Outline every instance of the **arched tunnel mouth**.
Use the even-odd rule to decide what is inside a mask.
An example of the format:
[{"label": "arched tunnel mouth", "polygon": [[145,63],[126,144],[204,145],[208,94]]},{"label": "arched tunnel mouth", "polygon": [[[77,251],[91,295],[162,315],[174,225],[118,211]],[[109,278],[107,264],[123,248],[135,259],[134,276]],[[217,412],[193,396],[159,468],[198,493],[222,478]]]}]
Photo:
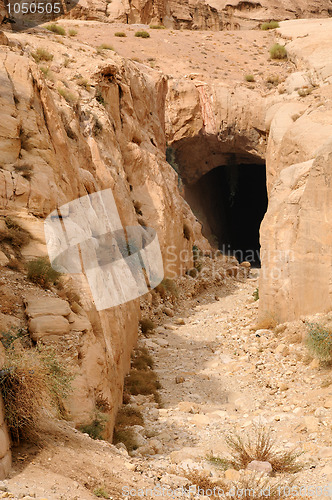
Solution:
[{"label": "arched tunnel mouth", "polygon": [[218,166],[211,170],[194,183],[184,185],[183,194],[197,218],[202,223],[202,233],[214,247],[218,247],[223,254],[235,256],[239,261],[249,261],[253,267],[260,267],[260,244],[259,235],[260,225],[267,209],[268,200],[266,184],[266,168],[264,163],[238,163],[230,161],[226,166]]}]

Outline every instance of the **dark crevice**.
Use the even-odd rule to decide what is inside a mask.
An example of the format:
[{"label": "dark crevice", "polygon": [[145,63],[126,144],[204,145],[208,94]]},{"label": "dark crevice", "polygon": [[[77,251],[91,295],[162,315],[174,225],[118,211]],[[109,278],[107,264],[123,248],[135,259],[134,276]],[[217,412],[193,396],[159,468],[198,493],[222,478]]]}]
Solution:
[{"label": "dark crevice", "polygon": [[185,186],[185,197],[197,217],[203,224],[202,233],[225,254],[235,255],[240,261],[248,260],[254,265],[259,265],[259,228],[267,208],[266,172],[265,165],[255,164],[237,164],[231,156],[228,165],[217,167],[201,177],[195,184]]}]

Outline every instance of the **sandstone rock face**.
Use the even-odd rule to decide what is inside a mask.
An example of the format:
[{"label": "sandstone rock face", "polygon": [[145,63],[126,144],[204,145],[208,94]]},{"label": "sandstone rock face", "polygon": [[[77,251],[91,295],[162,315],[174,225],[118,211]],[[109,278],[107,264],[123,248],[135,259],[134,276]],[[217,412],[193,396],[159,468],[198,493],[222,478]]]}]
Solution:
[{"label": "sandstone rock face", "polygon": [[[123,226],[145,225],[156,228],[164,260],[165,273],[172,278],[192,266],[192,245],[196,238],[202,250],[210,247],[200,233],[200,225],[179,193],[177,174],[165,160],[166,143],[165,138],[164,109],[167,87],[166,77],[152,71],[142,72],[137,65],[125,61],[115,54],[106,61],[92,49],[88,56],[77,60],[77,70],[86,74],[102,97],[102,105],[92,95],[78,103],[69,103],[58,94],[57,87],[46,81],[33,59],[12,47],[19,43],[27,43],[30,51],[39,46],[40,41],[32,35],[13,35],[7,34],[10,46],[4,45],[0,48],[1,86],[0,154],[2,165],[0,173],[0,216],[9,215],[32,235],[31,243],[22,249],[22,255],[29,259],[46,254],[43,220],[51,211],[67,202],[96,191],[111,187]],[[26,305],[29,331],[34,340],[52,344],[67,359],[74,377],[74,392],[66,405],[76,425],[91,422],[99,400],[106,401],[110,413],[105,437],[111,437],[117,409],[122,400],[123,379],[130,366],[130,354],[136,341],[140,311],[138,300],[97,313],[85,275],[77,274],[69,280],[80,298],[81,306],[77,304],[69,306],[68,302],[41,293],[32,299],[27,296]],[[55,73],[62,61],[57,42],[47,41],[43,47],[61,58],[54,65]],[[192,227],[190,241],[184,237],[183,220]],[[70,79],[73,71],[71,67],[66,78]],[[74,91],[76,95],[81,91],[78,86]]]},{"label": "sandstone rock face", "polygon": [[331,3],[327,0],[322,1],[310,0],[295,4],[290,0],[283,0],[279,3],[275,0],[258,0],[247,2],[240,0],[186,0],[182,1],[176,0],[160,0],[156,1],[148,0],[114,0],[106,7],[106,17],[102,0],[97,4],[88,0],[80,0],[78,7],[69,15],[73,17],[82,15],[87,19],[103,18],[112,21],[130,23],[142,23],[146,24],[155,23],[161,23],[168,27],[189,29],[212,30],[250,28],[257,27],[261,22],[273,19],[280,20],[309,17],[327,17],[331,12]]},{"label": "sandstone rock face", "polygon": [[285,36],[294,38],[287,47],[290,55],[320,89],[317,93],[317,97],[309,103],[301,102],[283,104],[275,113],[271,123],[267,152],[267,164],[268,182],[270,190],[268,210],[261,227],[262,267],[259,290],[263,299],[260,304],[260,317],[271,316],[280,322],[298,318],[302,315],[318,312],[325,312],[331,310],[331,254],[330,227],[332,222],[331,189],[332,144],[331,140],[332,130],[331,86],[332,56],[324,51],[323,38],[328,45],[332,42],[331,32],[332,20],[318,21],[283,22],[280,32]]}]

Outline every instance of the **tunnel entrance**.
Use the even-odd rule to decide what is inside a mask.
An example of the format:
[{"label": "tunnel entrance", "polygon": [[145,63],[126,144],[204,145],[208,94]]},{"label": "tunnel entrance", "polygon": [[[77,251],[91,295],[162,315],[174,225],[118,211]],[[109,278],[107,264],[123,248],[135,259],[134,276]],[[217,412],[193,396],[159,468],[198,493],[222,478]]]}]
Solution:
[{"label": "tunnel entrance", "polygon": [[267,209],[266,169],[264,164],[235,164],[229,163],[229,165],[215,168],[203,176],[194,184],[186,185],[184,189],[185,198],[190,205],[195,215],[203,225],[202,229],[203,235],[207,237],[213,245],[217,246],[224,254],[236,256],[239,261],[248,260],[255,266],[260,266],[259,253],[260,249],[259,236],[260,225]]}]

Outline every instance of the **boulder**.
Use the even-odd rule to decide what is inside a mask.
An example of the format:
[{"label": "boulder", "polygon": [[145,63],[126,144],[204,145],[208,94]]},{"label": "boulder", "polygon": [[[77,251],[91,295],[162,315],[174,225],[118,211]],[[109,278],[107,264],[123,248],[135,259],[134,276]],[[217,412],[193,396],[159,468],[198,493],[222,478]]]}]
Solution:
[{"label": "boulder", "polygon": [[47,297],[35,297],[25,298],[26,313],[29,318],[35,318],[48,315],[53,316],[68,316],[71,312],[68,302],[59,298]]},{"label": "boulder", "polygon": [[67,319],[62,316],[54,316],[49,315],[45,316],[40,316],[30,319],[28,325],[29,331],[31,336],[33,340],[37,341],[43,338],[43,337],[52,335],[60,336],[68,334],[70,330],[70,325]]}]

